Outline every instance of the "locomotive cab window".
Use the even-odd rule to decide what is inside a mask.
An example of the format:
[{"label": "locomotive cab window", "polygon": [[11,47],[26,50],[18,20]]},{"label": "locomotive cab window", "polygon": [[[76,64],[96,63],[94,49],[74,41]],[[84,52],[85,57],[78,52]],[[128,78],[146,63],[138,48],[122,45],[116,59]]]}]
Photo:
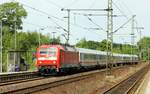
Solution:
[{"label": "locomotive cab window", "polygon": [[48,49],[48,54],[51,56],[56,56],[57,50],[56,48],[52,48],[52,47]]},{"label": "locomotive cab window", "polygon": [[55,55],[56,57],[57,49],[52,47],[50,48],[40,48],[40,54],[52,56],[54,57]]},{"label": "locomotive cab window", "polygon": [[39,53],[42,54],[46,54],[47,52],[46,48],[40,48]]}]

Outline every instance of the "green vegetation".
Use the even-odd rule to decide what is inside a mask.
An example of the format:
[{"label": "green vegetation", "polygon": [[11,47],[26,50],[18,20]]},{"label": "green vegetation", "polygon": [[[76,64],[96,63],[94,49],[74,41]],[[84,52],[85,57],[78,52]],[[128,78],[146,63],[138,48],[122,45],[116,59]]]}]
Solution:
[{"label": "green vegetation", "polygon": [[139,54],[142,59],[145,60],[150,60],[150,37],[144,37],[137,43],[139,46],[139,48],[140,54]]},{"label": "green vegetation", "polygon": [[[2,21],[3,25],[3,71],[6,71],[7,61],[8,52],[11,51],[18,51],[23,52],[23,55],[29,64],[31,70],[35,68],[34,66],[33,57],[33,53],[39,45],[39,33],[36,32],[38,31],[22,31],[22,29],[23,19],[27,17],[27,13],[23,6],[18,3],[11,2],[9,3],[5,3],[0,5],[0,21]],[[133,48],[133,54],[138,54],[141,58],[141,59],[145,60],[149,59],[149,54],[148,54],[150,46],[150,37],[144,37],[138,42],[137,46],[132,46],[128,44],[121,44],[113,43],[113,52],[117,53],[130,54],[131,54],[131,48]],[[92,49],[104,51],[108,50],[106,45],[107,43],[107,40],[102,40],[101,42],[89,41],[85,40],[87,39],[82,39],[75,45],[78,47]],[[56,43],[60,43],[60,38],[51,39],[48,35],[49,34],[45,35],[40,34],[40,44],[47,44]],[[16,44],[17,42],[16,50],[14,45],[15,43],[15,29],[16,31]],[[7,20],[3,20],[3,18],[7,18]],[[137,53],[142,52],[139,54]],[[109,45],[111,44],[110,42]]]},{"label": "green vegetation", "polygon": [[[26,60],[30,67],[30,70],[34,69],[34,63],[36,63],[32,61],[33,57],[33,53],[39,45],[39,33],[36,32],[38,31],[25,31],[27,32],[22,31],[22,29],[23,19],[27,17],[27,13],[23,6],[18,3],[11,2],[9,3],[5,3],[0,5],[0,21],[2,21],[3,35],[3,54],[3,71],[6,71],[7,65],[7,57],[9,53],[7,52],[12,51],[16,51],[22,54],[20,55],[23,56]],[[47,35],[49,34],[45,35],[40,34],[40,44],[49,44],[54,42],[55,41],[58,43],[60,42],[60,39],[58,38],[54,39],[54,40],[50,39],[51,38]],[[15,47],[15,29],[16,31],[16,50]],[[3,19],[3,18],[8,18],[4,20]]]},{"label": "green vegetation", "polygon": [[[116,53],[127,54],[131,54],[133,51],[133,55],[134,54],[138,55],[141,59],[142,60],[150,60],[150,37],[143,37],[137,44],[137,46],[133,46],[128,44],[121,44],[113,43],[113,52]],[[77,47],[86,48],[98,50],[105,51],[107,51],[107,45],[106,47],[107,41],[108,40],[103,40],[100,42],[90,41],[86,41],[86,39],[81,39],[76,45]],[[132,48],[132,52],[131,50]],[[109,44],[110,46],[110,43]]]},{"label": "green vegetation", "polygon": [[15,25],[14,23],[16,23],[16,28],[18,29],[22,29],[22,23],[23,23],[22,19],[27,17],[27,13],[25,9],[24,10],[23,6],[18,3],[10,2],[12,3],[5,3],[0,5],[0,19],[5,18],[7,18],[7,21],[3,21],[4,26],[10,29],[9,31],[10,31],[14,32],[15,30],[14,31]]},{"label": "green vegetation", "polygon": [[[107,40],[106,39],[101,41],[101,42],[90,41],[86,41],[86,39],[82,39],[79,41],[80,42],[75,45],[78,47],[85,48],[99,50],[103,51],[107,51]],[[127,44],[121,44],[113,43],[113,52],[115,53],[130,54],[131,54],[131,47],[133,51],[133,54],[139,54],[137,53],[138,51],[138,50],[136,46],[134,46],[132,47],[131,45]],[[111,44],[110,42],[109,45]]]}]

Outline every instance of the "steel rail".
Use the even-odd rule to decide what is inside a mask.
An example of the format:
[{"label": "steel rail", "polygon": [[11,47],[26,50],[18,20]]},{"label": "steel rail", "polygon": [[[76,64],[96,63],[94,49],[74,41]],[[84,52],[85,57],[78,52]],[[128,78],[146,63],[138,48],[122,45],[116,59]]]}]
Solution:
[{"label": "steel rail", "polygon": [[37,80],[44,79],[44,77],[35,77],[37,78],[32,78],[20,80],[12,81],[8,82],[0,83],[0,86],[3,86],[8,85],[21,83],[26,82]]},{"label": "steel rail", "polygon": [[58,78],[56,81],[52,81],[44,83],[42,83],[38,85],[32,86],[32,85],[18,89],[17,89],[10,91],[9,90],[4,92],[1,91],[1,93],[14,94],[21,94],[30,93],[37,92],[42,90],[46,90],[47,89],[56,87],[66,84],[79,81],[93,77],[92,75],[96,75],[98,72],[98,74],[102,72],[105,72],[105,70],[96,70],[98,71],[91,72],[81,73],[67,76],[66,78],[66,76],[61,79],[58,80]]},{"label": "steel rail", "polygon": [[150,65],[147,66],[138,71],[134,74],[132,75],[128,78],[122,81],[114,86],[108,90],[103,93],[106,94],[128,94],[132,92],[132,94],[134,90],[135,91],[138,86],[136,85],[140,84],[139,81],[140,83],[143,78],[145,74],[146,75],[147,72],[149,71]]},{"label": "steel rail", "polygon": [[[93,77],[93,75],[96,75],[100,73],[104,73],[105,75],[106,69],[102,70],[96,70],[87,72],[83,72],[79,73],[66,76],[64,76],[60,77],[60,80],[59,77],[54,81],[53,80],[47,81],[43,83],[44,82],[40,81],[40,84],[32,85],[28,85],[25,87],[15,89],[2,92],[2,93],[13,94],[17,94],[30,93],[37,92],[39,91],[48,89],[60,86],[66,84],[79,81]],[[114,68],[114,70],[116,69],[123,68],[121,67],[118,67]],[[37,82],[36,79],[35,81]]]},{"label": "steel rail", "polygon": [[3,83],[16,81],[21,80],[29,79],[33,78],[37,78],[38,76],[38,72],[36,71],[32,71],[34,72],[18,72],[10,73],[6,73],[0,74],[0,84]]}]

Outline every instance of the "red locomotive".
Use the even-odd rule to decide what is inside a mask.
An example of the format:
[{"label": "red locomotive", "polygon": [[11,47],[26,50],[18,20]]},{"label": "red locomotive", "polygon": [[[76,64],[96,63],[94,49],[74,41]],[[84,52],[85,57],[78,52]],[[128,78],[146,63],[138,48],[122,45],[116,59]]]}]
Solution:
[{"label": "red locomotive", "polygon": [[61,45],[43,45],[38,48],[37,49],[36,57],[37,57],[36,65],[40,73],[52,73],[61,72],[65,70],[66,68],[75,67],[73,68],[78,67],[79,61],[78,53],[75,48]]},{"label": "red locomotive", "polygon": [[[38,69],[39,73],[46,74],[50,74],[57,73],[66,72],[83,68],[95,67],[100,66],[98,67],[105,66],[106,64],[106,59],[107,53],[102,51],[93,50],[81,48],[79,48],[63,45],[43,45],[38,48],[37,49],[36,57],[37,61],[36,62],[36,66]],[[118,64],[127,63],[138,62],[138,56],[134,55],[120,54],[114,54],[113,56],[114,62]]]}]

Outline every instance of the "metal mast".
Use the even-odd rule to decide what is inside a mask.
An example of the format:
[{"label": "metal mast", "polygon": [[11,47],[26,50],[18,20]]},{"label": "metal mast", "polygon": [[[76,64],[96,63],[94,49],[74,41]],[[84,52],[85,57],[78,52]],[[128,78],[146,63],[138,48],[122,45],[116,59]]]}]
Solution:
[{"label": "metal mast", "polygon": [[[134,27],[135,29],[134,25],[134,21],[135,23],[134,17],[137,15],[133,15],[132,18],[132,25],[131,30],[132,28],[131,37],[131,55],[133,55],[133,51],[134,41],[134,36],[135,38],[134,34],[135,35],[134,33]],[[131,60],[132,59],[133,62],[133,56],[132,56]]]},{"label": "metal mast", "polygon": [[[140,41],[142,37],[142,33],[141,30],[145,28],[143,27],[136,27],[137,30],[139,30],[139,39]],[[142,58],[142,54],[140,46],[141,45],[143,44],[139,43],[138,47],[139,53],[139,57],[141,61]]]},{"label": "metal mast", "polygon": [[[108,71],[108,67],[110,70],[112,66],[111,67],[111,63],[113,63],[112,57],[113,55],[112,50],[113,52],[113,16],[112,18],[113,13],[112,4],[112,0],[108,0],[108,7],[107,12],[108,10],[107,17],[107,54],[106,67]],[[109,73],[108,72],[107,70],[107,75],[110,75],[111,73],[111,69]]]},{"label": "metal mast", "polygon": [[69,44],[70,34],[70,25],[71,21],[70,23],[71,17],[71,11],[108,11],[110,9],[66,9],[62,8],[61,11],[67,11],[68,15],[68,16],[64,18],[68,18],[68,30],[66,30],[67,34],[66,40],[66,44]]},{"label": "metal mast", "polygon": [[68,28],[67,33],[66,44],[69,44],[70,32],[70,9],[61,9],[61,11],[67,11],[68,13],[68,18],[67,16],[68,20]]},{"label": "metal mast", "polygon": [[3,55],[2,48],[2,19],[0,22],[1,27],[0,25],[0,41],[1,39],[0,46],[0,55],[1,53],[0,58],[0,74],[2,71],[2,61],[3,63],[2,59]]},{"label": "metal mast", "polygon": [[70,10],[67,10],[68,14],[68,30],[67,39],[66,43],[69,44],[70,32]]}]

